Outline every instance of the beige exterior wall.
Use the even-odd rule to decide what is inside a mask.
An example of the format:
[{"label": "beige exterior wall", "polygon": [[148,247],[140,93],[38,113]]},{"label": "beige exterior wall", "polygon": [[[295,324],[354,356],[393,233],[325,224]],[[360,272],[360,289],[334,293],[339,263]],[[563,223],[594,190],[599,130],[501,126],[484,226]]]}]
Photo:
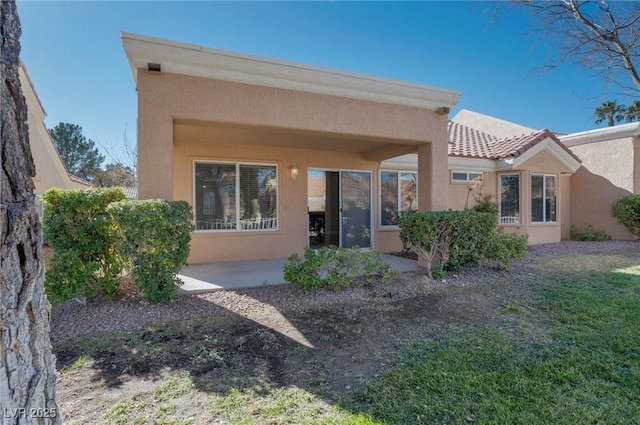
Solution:
[{"label": "beige exterior wall", "polygon": [[40,196],[53,187],[65,189],[87,188],[91,186],[88,182],[82,182],[70,177],[55,147],[44,122],[46,115],[30,79],[23,65],[19,69],[19,75],[28,110],[27,122],[29,133],[29,141],[37,175],[33,178],[37,203],[41,206]]},{"label": "beige exterior wall", "polygon": [[[167,73],[155,74],[138,68],[138,163],[140,199],[157,198],[181,200],[194,204],[194,161],[220,161],[274,164],[278,166],[278,231],[232,232],[198,231],[193,233],[189,263],[216,261],[286,257],[295,252],[301,252],[308,243],[307,200],[307,172],[308,168],[370,171],[372,175],[373,243],[376,250],[386,252],[401,249],[397,233],[379,228],[379,161],[366,159],[371,152],[395,146],[415,146],[425,167],[419,173],[419,208],[444,208],[447,204],[447,138],[446,129],[447,117],[426,109],[367,101]],[[296,181],[289,178],[289,167],[295,163],[300,172]]]},{"label": "beige exterior wall", "polygon": [[639,142],[637,137],[628,137],[619,139],[609,140],[572,146],[571,150],[582,159],[582,166],[571,178],[572,193],[571,204],[571,223],[579,227],[590,224],[602,229],[613,238],[624,240],[634,239],[633,235],[629,232],[611,216],[611,206],[613,202],[623,196],[633,193],[640,193],[639,174],[640,169]]},{"label": "beige exterior wall", "polygon": [[[473,183],[453,182],[451,178],[451,172],[449,172],[449,203],[448,208],[455,210],[464,210],[468,194],[468,207],[470,208],[474,206],[475,202],[475,197],[481,194],[486,195],[491,195],[495,201],[497,186],[495,172],[483,172],[484,180],[483,185],[476,185]],[[461,171],[480,172],[472,169],[467,170],[460,168],[455,171]]]},{"label": "beige exterior wall", "polygon": [[[565,213],[562,208],[564,196],[570,197],[570,193],[562,193],[561,175],[569,171],[560,164],[550,153],[543,151],[525,163],[520,167],[522,171],[522,187],[521,210],[523,227],[517,231],[528,235],[529,244],[535,245],[536,244],[560,242],[562,237],[562,228],[563,218]],[[542,224],[531,223],[531,174],[537,173],[551,174],[557,176],[558,191],[556,223]]]}]

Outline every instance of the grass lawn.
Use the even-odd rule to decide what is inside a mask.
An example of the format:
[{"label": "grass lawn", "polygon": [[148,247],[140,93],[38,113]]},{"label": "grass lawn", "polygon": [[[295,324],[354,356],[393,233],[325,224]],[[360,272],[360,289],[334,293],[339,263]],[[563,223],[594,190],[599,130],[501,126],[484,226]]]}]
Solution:
[{"label": "grass lawn", "polygon": [[[307,322],[313,311],[284,315],[314,343],[314,349],[290,343],[288,339],[242,322],[208,321],[204,319],[188,324],[168,324],[142,330],[73,339],[53,347],[60,359],[59,398],[67,423],[150,424],[594,424],[640,424],[640,257],[637,249],[599,255],[575,254],[541,258],[516,274],[473,286],[448,288],[420,302],[429,310],[452,306],[441,321],[435,314],[425,321],[408,307],[411,300],[390,303],[350,316],[340,316],[345,325],[328,333],[314,335],[318,322]],[[480,296],[483,300],[480,312],[472,308]],[[346,306],[332,306],[336,315]],[[176,368],[176,356],[184,365]],[[390,337],[407,333],[404,339]],[[528,275],[526,283],[518,278]],[[364,346],[373,339],[374,346]]]},{"label": "grass lawn", "polygon": [[[542,423],[557,424],[640,423],[640,267],[636,266],[604,273],[595,273],[575,278],[542,283],[540,301],[533,305],[509,305],[505,310],[521,318],[523,327],[505,330],[488,327],[473,327],[446,337],[439,342],[420,342],[399,356],[396,364],[378,380],[358,392],[357,399],[364,404],[360,410],[372,419],[372,423],[414,424],[419,423]],[[531,333],[526,324],[532,320],[546,325],[547,331]]]}]

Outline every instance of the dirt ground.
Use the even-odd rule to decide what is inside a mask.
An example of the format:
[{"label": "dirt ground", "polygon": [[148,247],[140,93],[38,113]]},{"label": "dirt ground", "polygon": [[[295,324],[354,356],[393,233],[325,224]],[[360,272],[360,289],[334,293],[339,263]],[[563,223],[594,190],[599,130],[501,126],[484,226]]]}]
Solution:
[{"label": "dirt ground", "polygon": [[[398,350],[415,341],[434,339],[470,325],[503,326],[505,321],[505,306],[535,297],[535,283],[553,273],[570,272],[539,265],[545,256],[516,265],[508,272],[488,269],[475,269],[448,276],[444,282],[431,282],[419,273],[405,273],[396,278],[390,287],[366,290],[364,296],[310,303],[293,303],[295,307],[287,309],[287,302],[239,314],[233,311],[181,321],[161,322],[138,329],[88,335],[53,342],[59,373],[57,400],[65,421],[79,423],[121,423],[112,407],[124,399],[134,402],[139,397],[141,409],[148,408],[149,400],[163,401],[162,392],[169,392],[175,411],[172,423],[208,423],[211,395],[224,397],[238,390],[253,388],[301,388],[332,404],[361,384],[373,379],[393,362]],[[615,253],[623,261],[637,261],[639,251],[636,247]],[[411,291],[397,291],[393,288],[409,287]],[[600,257],[596,254],[591,260],[598,262]],[[153,397],[143,396],[153,392]]]}]

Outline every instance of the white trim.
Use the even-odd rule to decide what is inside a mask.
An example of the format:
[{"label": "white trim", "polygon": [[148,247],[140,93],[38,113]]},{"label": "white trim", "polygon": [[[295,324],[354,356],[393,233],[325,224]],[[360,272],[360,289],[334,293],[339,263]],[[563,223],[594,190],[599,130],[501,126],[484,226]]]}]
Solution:
[{"label": "white trim", "polygon": [[497,160],[474,158],[461,157],[453,156],[448,156],[448,166],[449,170],[459,169],[463,169],[472,171],[483,172],[495,172],[497,168]]},{"label": "white trim", "polygon": [[576,171],[580,166],[580,162],[576,160],[573,156],[552,139],[548,137],[528,150],[520,156],[513,159],[511,164],[507,160],[500,161],[497,167],[497,171],[506,170],[518,169],[526,162],[544,150],[548,152],[559,162],[572,173]]},{"label": "white trim", "polygon": [[152,37],[123,32],[121,38],[136,84],[138,69],[147,69],[149,63],[161,64],[161,72],[166,72],[228,81],[329,95],[436,110],[440,108],[453,108],[458,102],[461,96],[460,92],[416,84],[311,66],[225,51]]},{"label": "white trim", "polygon": [[[550,225],[557,224],[558,221],[560,197],[559,182],[559,178],[557,174],[535,173],[530,173],[529,180],[529,195],[530,221],[531,224],[540,225]],[[543,221],[533,221],[533,209],[531,204],[533,200],[532,192],[533,176],[539,176],[543,177]],[[552,221],[546,221],[546,210],[545,206],[546,202],[546,177],[554,177],[555,185],[555,210],[556,220]]]},{"label": "white trim", "polygon": [[[466,184],[479,182],[475,179],[478,177],[484,177],[484,172],[482,171],[469,170],[457,169],[451,169],[450,172],[451,183],[462,183]],[[458,180],[454,179],[453,175],[454,173],[465,174],[466,176],[465,180]],[[474,179],[469,179],[469,174],[478,174],[480,175],[473,178]]]},{"label": "white trim", "polygon": [[640,122],[626,124],[574,133],[562,136],[559,136],[559,140],[568,147],[605,141],[630,137],[640,137]]},{"label": "white trim", "polygon": [[575,158],[553,139],[548,137],[528,150],[520,156],[516,158],[508,158],[501,160],[482,159],[463,157],[449,156],[448,165],[449,170],[460,169],[466,169],[476,171],[494,172],[503,171],[517,170],[526,162],[544,150],[548,152],[559,162],[572,173],[576,171],[580,166],[580,162]]},{"label": "white trim", "polygon": [[[248,162],[227,160],[197,159],[192,159],[192,183],[193,189],[192,196],[194,213],[193,215],[194,233],[203,234],[215,234],[234,233],[247,234],[265,232],[276,232],[280,230],[280,218],[281,214],[280,197],[280,175],[278,163],[258,162]],[[196,174],[195,168],[197,164],[222,164],[235,165],[236,170],[235,181],[235,208],[236,228],[230,229],[197,229]],[[276,168],[276,228],[242,228],[240,216],[240,198],[239,194],[240,188],[240,167],[245,165],[254,166],[272,166]]]}]

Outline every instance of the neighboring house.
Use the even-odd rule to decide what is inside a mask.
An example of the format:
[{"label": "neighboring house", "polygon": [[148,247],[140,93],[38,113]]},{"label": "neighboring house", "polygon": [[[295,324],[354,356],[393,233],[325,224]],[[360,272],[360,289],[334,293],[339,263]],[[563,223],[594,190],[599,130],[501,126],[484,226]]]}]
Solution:
[{"label": "neighboring house", "polygon": [[[195,218],[189,262],[198,262],[286,257],[311,245],[335,243],[345,247],[368,246],[383,252],[399,250],[398,228],[381,224],[379,212],[383,209],[389,214],[409,204],[424,211],[448,208],[447,113],[459,101],[459,92],[234,53],[123,32],[122,39],[136,85],[138,100],[138,187],[140,199],[158,198],[188,201],[193,207]],[[417,164],[411,173],[381,168],[380,161],[415,152]],[[315,216],[316,229],[310,228],[310,215]],[[324,226],[324,237],[318,238],[319,226]],[[381,197],[381,185],[385,186],[385,196]]]},{"label": "neighboring house", "polygon": [[29,140],[36,170],[36,175],[33,179],[35,186],[36,199],[42,216],[42,210],[41,195],[54,186],[63,189],[87,188],[92,187],[90,183],[76,176],[69,174],[57,151],[44,122],[46,114],[24,64],[20,61],[19,75],[28,110],[28,116]]},{"label": "neighboring house", "polygon": [[[462,110],[448,124],[449,143],[448,152],[449,183],[448,208],[460,210],[474,205],[475,197],[481,194],[490,195],[497,201],[499,209],[499,224],[505,231],[528,235],[529,244],[552,243],[569,237],[570,221],[570,177],[580,166],[580,160],[552,133],[546,129],[537,131],[475,112]],[[415,169],[416,156],[409,155],[383,162],[381,167],[394,167],[409,170]]]},{"label": "neighboring house", "polygon": [[640,123],[636,122],[561,136],[560,140],[582,159],[582,167],[571,177],[571,223],[579,227],[590,224],[602,229],[614,239],[636,239],[633,235],[611,215],[611,206],[613,202],[623,196],[631,194],[640,194]]}]

